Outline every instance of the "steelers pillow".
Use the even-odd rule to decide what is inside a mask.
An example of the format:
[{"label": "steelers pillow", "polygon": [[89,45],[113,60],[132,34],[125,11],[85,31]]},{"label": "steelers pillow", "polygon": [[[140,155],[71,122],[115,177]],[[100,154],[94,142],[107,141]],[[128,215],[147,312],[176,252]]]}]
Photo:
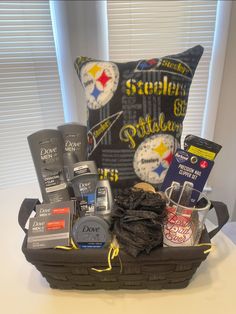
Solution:
[{"label": "steelers pillow", "polygon": [[190,86],[198,63],[203,52],[203,47],[198,45],[182,53],[146,60],[141,60],[124,63],[119,63],[96,60],[88,57],[78,57],[75,62],[75,67],[85,92],[88,110],[88,155],[90,160],[94,160],[98,164],[100,179],[109,179],[113,187],[122,187],[131,186],[137,182],[144,181],[158,186],[162,183],[172,159],[174,152],[180,145],[183,121],[186,113]]}]

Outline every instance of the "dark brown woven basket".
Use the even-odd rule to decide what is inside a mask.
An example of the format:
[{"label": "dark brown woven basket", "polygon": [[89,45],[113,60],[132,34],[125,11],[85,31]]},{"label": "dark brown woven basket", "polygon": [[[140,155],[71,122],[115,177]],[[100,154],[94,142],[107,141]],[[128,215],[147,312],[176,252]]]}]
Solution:
[{"label": "dark brown woven basket", "polygon": [[[19,223],[26,233],[22,248],[25,258],[38,269],[48,282],[51,288],[66,289],[92,290],[99,289],[112,290],[121,289],[174,289],[186,287],[199,266],[207,257],[208,253],[203,252],[209,248],[208,245],[189,247],[163,247],[155,249],[148,255],[144,254],[135,258],[127,254],[121,250],[119,255],[122,263],[122,270],[118,257],[112,261],[112,271],[98,273],[91,268],[103,269],[107,267],[107,257],[108,249],[85,249],[66,251],[55,249],[47,249],[39,250],[27,249],[27,231],[24,226],[37,201],[34,199],[26,199],[22,204],[19,215]],[[220,202],[212,202],[217,214],[219,226],[209,233],[204,228],[200,243],[210,243],[210,239],[218,232],[227,221],[229,217],[226,205]]]}]

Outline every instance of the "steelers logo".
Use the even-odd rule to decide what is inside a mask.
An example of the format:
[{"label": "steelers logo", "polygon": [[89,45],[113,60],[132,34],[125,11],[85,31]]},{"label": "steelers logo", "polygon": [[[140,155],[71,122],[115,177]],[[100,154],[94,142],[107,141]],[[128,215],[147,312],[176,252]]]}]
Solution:
[{"label": "steelers logo", "polygon": [[154,59],[145,60],[141,60],[137,66],[136,71],[147,71],[156,70],[157,68],[161,63],[161,59],[154,58]]},{"label": "steelers logo", "polygon": [[119,71],[117,65],[111,62],[97,62],[92,61],[85,63],[81,70],[81,81],[84,88],[87,102],[89,108],[94,110],[99,109],[106,105],[110,100],[113,96],[117,88],[119,80]]},{"label": "steelers logo", "polygon": [[158,184],[162,183],[166,174],[173,157],[175,151],[179,145],[176,139],[172,135],[164,134],[158,134],[150,137],[145,140],[140,144],[135,153],[133,163],[134,170],[137,176],[142,180],[152,184]]}]

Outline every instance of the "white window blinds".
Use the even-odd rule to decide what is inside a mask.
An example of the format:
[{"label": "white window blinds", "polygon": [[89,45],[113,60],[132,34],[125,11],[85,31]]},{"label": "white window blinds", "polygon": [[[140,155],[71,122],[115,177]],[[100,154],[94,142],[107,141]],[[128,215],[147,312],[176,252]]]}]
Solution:
[{"label": "white window blinds", "polygon": [[6,188],[18,184],[26,183],[34,181],[36,177],[34,168],[27,141],[27,135],[44,128],[54,128],[59,124],[63,123],[64,119],[59,79],[50,12],[49,1],[0,1],[0,128],[1,132],[0,143],[0,188]]},{"label": "white window blinds", "polygon": [[201,136],[204,110],[207,92],[209,71],[215,28],[217,1],[192,1],[190,0],[182,1],[118,1],[108,0],[107,4],[108,20],[109,54],[110,59],[118,62],[159,57],[181,52],[195,45],[201,44],[205,50],[197,69],[191,86],[188,104],[187,114],[185,118],[182,139],[189,133]]}]

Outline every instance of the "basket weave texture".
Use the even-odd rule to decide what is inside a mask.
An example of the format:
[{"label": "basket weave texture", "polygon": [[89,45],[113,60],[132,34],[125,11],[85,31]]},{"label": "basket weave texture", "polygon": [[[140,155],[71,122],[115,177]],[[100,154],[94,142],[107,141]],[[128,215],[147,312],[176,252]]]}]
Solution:
[{"label": "basket weave texture", "polygon": [[[121,265],[118,258],[112,261],[112,270],[100,273],[96,272],[91,268],[103,269],[107,267],[107,257],[108,249],[86,249],[66,251],[55,249],[34,250],[26,248],[26,236],[22,248],[25,258],[37,268],[46,279],[51,288],[64,289],[94,290],[97,289],[114,290],[121,289],[150,289],[154,290],[161,289],[174,289],[186,287],[199,266],[208,256],[203,252],[210,247],[208,245],[191,247],[163,247],[155,249],[148,255],[141,255],[135,258],[120,250]],[[203,232],[200,243],[211,243],[206,228]]]}]

